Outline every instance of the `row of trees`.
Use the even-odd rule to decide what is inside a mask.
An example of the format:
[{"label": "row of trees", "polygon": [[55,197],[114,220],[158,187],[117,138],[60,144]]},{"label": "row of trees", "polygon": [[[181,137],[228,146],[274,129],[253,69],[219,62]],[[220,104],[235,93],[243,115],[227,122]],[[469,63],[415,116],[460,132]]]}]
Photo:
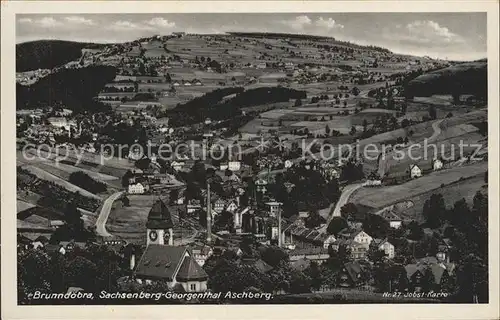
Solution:
[{"label": "row of trees", "polygon": [[95,194],[102,193],[107,191],[107,185],[104,183],[96,180],[91,177],[87,174],[81,171],[77,171],[70,174],[69,178],[69,182],[90,192]]}]

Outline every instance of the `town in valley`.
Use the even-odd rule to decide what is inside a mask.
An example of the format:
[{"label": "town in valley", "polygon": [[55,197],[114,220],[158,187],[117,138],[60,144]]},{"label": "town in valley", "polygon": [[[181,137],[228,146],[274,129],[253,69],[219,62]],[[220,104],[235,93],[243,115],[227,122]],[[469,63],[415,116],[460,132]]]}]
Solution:
[{"label": "town in valley", "polygon": [[[274,32],[253,30],[215,32],[167,31],[177,20],[137,15],[135,22],[125,23],[128,15],[108,24],[118,30],[141,30],[141,37],[114,41],[72,41],[68,39],[17,41],[16,50],[17,279],[19,304],[200,304],[488,303],[488,153],[487,58],[460,59],[394,52],[390,48],[337,38],[336,30],[349,30],[349,24],[325,18],[294,14],[284,15],[294,28]],[[69,37],[75,25],[98,28],[97,15],[17,15],[19,30],[52,25],[60,29],[68,22]],[[420,18],[401,27],[412,31],[442,29],[448,43],[461,35],[428,19]],[[324,26],[329,35],[306,32]],[[66,299],[79,293],[84,299]]]}]

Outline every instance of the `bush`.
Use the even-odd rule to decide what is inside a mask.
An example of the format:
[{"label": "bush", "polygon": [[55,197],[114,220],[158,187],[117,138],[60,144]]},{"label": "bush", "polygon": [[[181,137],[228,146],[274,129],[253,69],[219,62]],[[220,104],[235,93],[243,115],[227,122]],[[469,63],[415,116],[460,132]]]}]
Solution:
[{"label": "bush", "polygon": [[90,192],[95,194],[105,192],[107,191],[107,186],[103,183],[95,180],[85,173],[81,171],[71,173],[69,178],[69,182]]}]

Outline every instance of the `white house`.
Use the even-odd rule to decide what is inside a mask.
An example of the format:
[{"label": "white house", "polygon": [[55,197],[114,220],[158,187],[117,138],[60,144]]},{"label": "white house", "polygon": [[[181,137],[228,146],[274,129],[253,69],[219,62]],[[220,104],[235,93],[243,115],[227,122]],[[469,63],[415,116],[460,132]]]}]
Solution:
[{"label": "white house", "polygon": [[237,205],[236,201],[230,201],[227,205],[225,210],[229,212],[233,213],[238,209],[238,205]]},{"label": "white house", "polygon": [[185,163],[183,162],[173,161],[171,164],[172,168],[177,171],[181,170],[184,167]]},{"label": "white house", "polygon": [[363,231],[359,231],[358,233],[354,235],[353,240],[361,244],[365,244],[369,246],[373,238],[365,232]]},{"label": "white house", "polygon": [[410,177],[413,178],[417,178],[422,176],[422,174],[421,170],[417,165],[413,164],[414,165],[410,165]]},{"label": "white house", "polygon": [[228,164],[228,169],[232,171],[239,171],[241,167],[241,162],[239,161],[230,161]]},{"label": "white house", "polygon": [[395,250],[394,245],[393,245],[389,242],[385,240],[382,240],[377,243],[378,249],[384,252],[386,256],[390,259],[394,258],[395,254]]},{"label": "white house", "polygon": [[443,162],[439,159],[435,159],[433,163],[433,170],[440,170],[443,166]]},{"label": "white house", "polygon": [[272,217],[277,217],[278,213],[279,213],[280,207],[282,204],[282,203],[274,201],[270,202],[267,202],[266,204],[269,208],[269,215]]},{"label": "white house", "polygon": [[328,249],[330,245],[334,243],[336,240],[335,236],[333,235],[329,235],[323,242],[323,247],[324,249]]},{"label": "white house", "polygon": [[136,183],[138,184],[130,184],[128,187],[128,193],[133,194],[142,194],[145,192],[145,188],[144,187],[141,183]]}]

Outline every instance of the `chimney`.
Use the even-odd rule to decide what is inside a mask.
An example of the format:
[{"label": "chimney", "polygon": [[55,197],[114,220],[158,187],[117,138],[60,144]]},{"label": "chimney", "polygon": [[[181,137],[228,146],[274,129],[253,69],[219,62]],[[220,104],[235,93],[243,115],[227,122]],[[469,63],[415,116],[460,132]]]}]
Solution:
[{"label": "chimney", "polygon": [[206,205],[207,211],[207,243],[208,245],[211,241],[211,222],[212,218],[211,213],[211,209],[210,190],[210,182],[207,182],[207,207]]}]

